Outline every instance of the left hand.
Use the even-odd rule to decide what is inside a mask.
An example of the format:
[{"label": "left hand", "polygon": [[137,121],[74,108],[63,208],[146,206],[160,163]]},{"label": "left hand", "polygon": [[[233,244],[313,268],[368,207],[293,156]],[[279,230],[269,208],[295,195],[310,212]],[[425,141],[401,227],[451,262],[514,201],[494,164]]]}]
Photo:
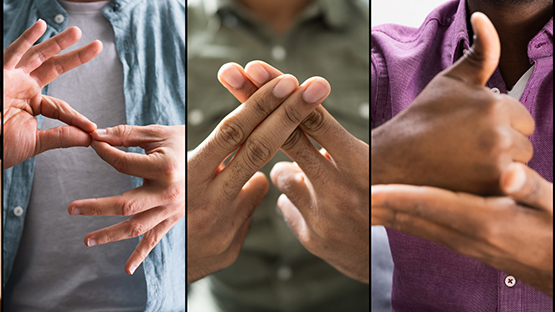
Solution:
[{"label": "left hand", "polygon": [[[69,205],[68,212],[73,215],[101,216],[132,216],[128,219],[115,225],[85,235],[84,243],[89,247],[144,235],[125,265],[126,272],[131,275],[161,239],[185,214],[185,126],[162,126],[158,125],[142,126],[121,125],[116,127],[97,130],[92,133],[93,141],[91,145],[102,159],[122,173],[143,178],[143,185],[117,196],[93,199],[76,200]],[[145,150],[146,155],[121,151],[113,146],[139,146]]]},{"label": "left hand", "polygon": [[464,193],[456,193],[438,188],[403,185],[386,185],[372,186],[372,225],[383,225],[403,232],[439,243],[456,252],[475,259],[518,278],[524,282],[553,297],[553,184],[545,180],[536,172],[520,163],[513,163],[502,172],[500,187],[508,195],[503,197],[482,197]]},{"label": "left hand", "polygon": [[[369,210],[369,190],[370,186],[369,165],[369,146],[353,136],[346,130],[320,105],[310,114],[290,136],[281,148],[296,163],[284,162],[277,163],[271,171],[271,180],[282,193],[278,200],[278,206],[291,229],[308,251],[321,258],[347,276],[369,284],[369,237],[370,233]],[[247,65],[245,70],[248,77],[255,85],[259,87],[282,73],[264,62],[252,62]],[[320,153],[308,139],[307,134],[328,151]],[[248,98],[250,94],[240,94],[236,91],[230,90],[240,100]],[[260,74],[260,67],[264,68],[266,74]]]}]

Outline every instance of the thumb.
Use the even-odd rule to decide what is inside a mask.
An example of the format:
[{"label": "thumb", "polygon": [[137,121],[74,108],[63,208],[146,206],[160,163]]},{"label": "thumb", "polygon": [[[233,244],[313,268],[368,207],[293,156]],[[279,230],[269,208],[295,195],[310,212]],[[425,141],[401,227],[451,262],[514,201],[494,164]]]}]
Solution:
[{"label": "thumb", "polygon": [[518,202],[535,208],[553,211],[553,184],[544,179],[535,171],[521,163],[513,162],[501,173],[500,183],[501,189],[509,196]]},{"label": "thumb", "polygon": [[267,193],[269,189],[269,182],[265,175],[261,172],[257,172],[243,187],[239,193],[236,201],[237,205],[238,213],[242,215],[246,213],[245,220],[252,215],[252,214],[262,201]]},{"label": "thumb", "polygon": [[484,86],[494,72],[498,65],[500,54],[500,43],[498,35],[493,25],[486,15],[480,12],[475,12],[470,18],[474,35],[474,41],[472,46],[468,53],[464,56],[451,67],[445,71],[445,75],[458,79],[470,84]]}]

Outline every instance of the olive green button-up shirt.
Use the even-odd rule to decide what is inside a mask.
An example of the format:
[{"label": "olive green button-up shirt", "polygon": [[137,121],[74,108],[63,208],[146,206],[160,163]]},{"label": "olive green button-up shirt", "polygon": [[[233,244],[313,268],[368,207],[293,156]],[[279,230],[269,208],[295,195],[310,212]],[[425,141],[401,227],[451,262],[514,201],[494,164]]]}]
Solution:
[{"label": "olive green button-up shirt", "polygon": [[[324,76],[331,84],[332,92],[323,105],[351,134],[369,143],[369,7],[363,1],[349,0],[330,0],[314,1],[300,16],[293,27],[284,34],[278,35],[237,1],[204,0],[189,2],[187,25],[188,36],[187,111],[187,149],[192,150],[204,140],[223,118],[240,104],[217,80],[218,69],[226,62],[236,62],[244,66],[251,60],[263,60],[285,73],[290,73],[297,77],[300,83],[312,76]],[[319,311],[370,311],[369,285],[348,278],[321,259],[308,252],[300,243],[289,228],[278,211],[276,203],[280,192],[272,184],[269,193],[254,214],[251,228],[237,261],[229,267],[209,276],[210,294],[216,306],[222,311]],[[275,163],[289,159],[280,151],[262,170],[267,176]]]}]

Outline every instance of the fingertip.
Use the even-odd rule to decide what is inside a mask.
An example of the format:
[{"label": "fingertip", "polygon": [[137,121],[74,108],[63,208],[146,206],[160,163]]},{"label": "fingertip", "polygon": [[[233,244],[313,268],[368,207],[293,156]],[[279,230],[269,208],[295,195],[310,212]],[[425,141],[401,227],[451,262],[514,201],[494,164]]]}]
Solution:
[{"label": "fingertip", "polygon": [[318,76],[307,79],[300,87],[307,86],[303,93],[303,99],[308,103],[319,103],[323,101],[331,92],[331,86],[327,80]]},{"label": "fingertip", "polygon": [[525,170],[520,163],[512,162],[514,163],[509,164],[506,169],[502,173],[500,180],[500,186],[503,191],[507,194],[512,194],[522,190],[526,182],[527,178]]},{"label": "fingertip", "polygon": [[228,85],[235,89],[241,88],[244,84],[245,80],[242,67],[238,64],[233,62],[229,62],[221,66],[219,70],[217,75],[218,79],[224,86]]},{"label": "fingertip", "polygon": [[80,39],[82,35],[82,32],[80,28],[76,26],[69,27],[67,31],[72,35],[73,35],[76,40],[76,41]]}]

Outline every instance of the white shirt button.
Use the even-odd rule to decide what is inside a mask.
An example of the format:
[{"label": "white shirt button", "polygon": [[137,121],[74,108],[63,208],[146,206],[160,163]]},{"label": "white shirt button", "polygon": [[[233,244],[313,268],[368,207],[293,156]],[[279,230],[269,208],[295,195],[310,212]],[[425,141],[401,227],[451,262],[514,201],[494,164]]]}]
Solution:
[{"label": "white shirt button", "polygon": [[510,275],[505,278],[505,285],[508,287],[512,287],[516,284],[516,280],[514,276],[513,276]]},{"label": "white shirt button", "polygon": [[195,126],[200,125],[204,120],[204,115],[202,111],[198,109],[192,109],[188,114],[188,120],[190,125]]},{"label": "white shirt button", "polygon": [[279,46],[274,46],[271,51],[272,58],[277,61],[282,61],[286,59],[287,53],[284,47],[277,45]]},{"label": "white shirt button", "polygon": [[63,14],[59,14],[55,16],[54,21],[59,24],[63,23],[65,19],[64,15]]},{"label": "white shirt button", "polygon": [[22,215],[24,211],[22,207],[18,206],[16,207],[15,207],[13,211],[15,215],[19,217],[20,216]]},{"label": "white shirt button", "polygon": [[359,112],[360,116],[364,118],[365,119],[369,119],[369,104],[367,103],[362,103],[359,107]]},{"label": "white shirt button", "polygon": [[495,87],[491,89],[492,92],[496,94],[500,94],[500,90],[497,88]]},{"label": "white shirt button", "polygon": [[278,280],[282,281],[286,281],[291,279],[292,275],[292,269],[288,266],[282,266],[278,269],[277,274],[277,276]]}]

